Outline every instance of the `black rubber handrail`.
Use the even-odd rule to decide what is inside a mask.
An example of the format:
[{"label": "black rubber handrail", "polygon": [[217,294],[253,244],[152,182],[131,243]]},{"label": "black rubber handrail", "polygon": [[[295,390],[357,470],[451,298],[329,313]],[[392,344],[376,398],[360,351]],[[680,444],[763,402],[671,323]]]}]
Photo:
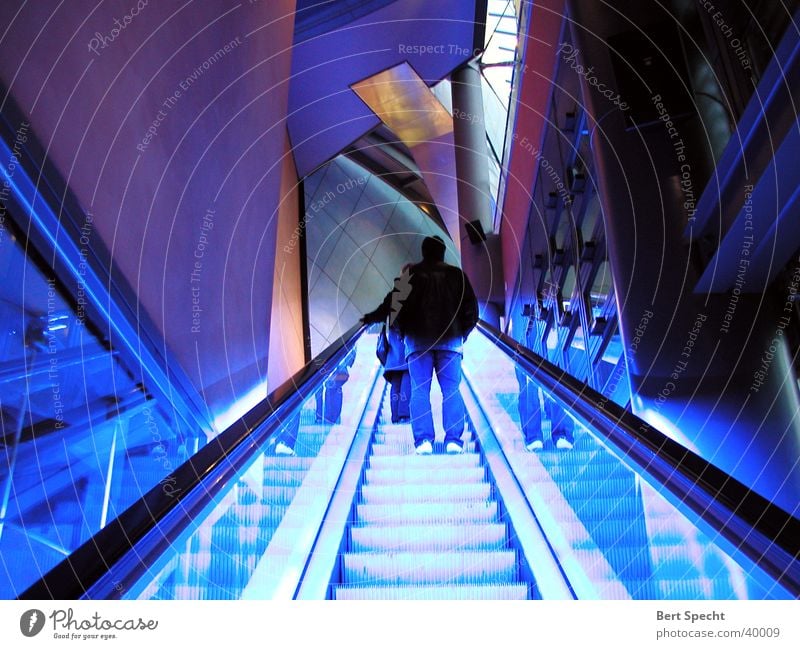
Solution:
[{"label": "black rubber handrail", "polygon": [[480,322],[479,329],[526,371],[567,410],[571,412],[622,452],[642,470],[653,477],[751,560],[796,597],[800,597],[800,520],[793,516],[720,469],[665,435],[646,422],[487,323]]},{"label": "black rubber handrail", "polygon": [[286,419],[285,415],[300,405],[321,384],[332,369],[348,354],[366,326],[357,324],[323,352],[222,433],[210,441],[186,462],[164,478],[146,494],[21,594],[18,599],[77,599],[88,595],[96,599],[117,599],[124,595],[216,496],[264,446],[270,436]]}]

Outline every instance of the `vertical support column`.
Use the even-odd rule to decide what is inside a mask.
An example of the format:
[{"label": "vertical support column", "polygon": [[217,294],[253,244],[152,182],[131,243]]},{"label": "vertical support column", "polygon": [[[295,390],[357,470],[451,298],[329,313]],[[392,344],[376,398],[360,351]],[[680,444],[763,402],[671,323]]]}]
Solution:
[{"label": "vertical support column", "polygon": [[[489,302],[502,303],[502,287],[497,287],[502,277],[501,250],[496,236],[491,234],[492,222],[488,165],[488,152],[483,107],[481,76],[476,63],[472,62],[458,69],[451,76],[458,205],[460,217],[460,227],[462,266],[473,284],[478,298],[484,305]],[[484,313],[490,312],[484,308]]]},{"label": "vertical support column", "polygon": [[458,200],[460,215],[463,222],[462,229],[469,223],[479,221],[484,232],[489,232],[492,225],[491,221],[488,168],[488,153],[486,137],[480,73],[476,63],[469,63],[454,72],[451,79]]}]

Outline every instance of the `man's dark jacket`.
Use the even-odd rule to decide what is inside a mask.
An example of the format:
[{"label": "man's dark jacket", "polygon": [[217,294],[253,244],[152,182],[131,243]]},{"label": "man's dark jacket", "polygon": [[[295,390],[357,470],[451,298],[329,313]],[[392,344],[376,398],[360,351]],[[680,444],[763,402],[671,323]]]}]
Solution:
[{"label": "man's dark jacket", "polygon": [[394,295],[399,302],[394,323],[404,335],[437,341],[445,338],[456,337],[466,338],[478,322],[478,306],[475,294],[467,276],[459,268],[440,261],[423,261],[411,267],[395,284]]}]

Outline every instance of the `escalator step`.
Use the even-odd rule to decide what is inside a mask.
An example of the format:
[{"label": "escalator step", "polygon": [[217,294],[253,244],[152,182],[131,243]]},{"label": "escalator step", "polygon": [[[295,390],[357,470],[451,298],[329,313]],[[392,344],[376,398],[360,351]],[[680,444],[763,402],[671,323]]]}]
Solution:
[{"label": "escalator step", "polygon": [[[373,456],[385,456],[410,455],[414,454],[415,450],[414,444],[412,439],[400,440],[378,444],[373,444],[372,449]],[[433,454],[438,455],[445,453],[444,442],[436,441],[433,446]],[[463,445],[465,454],[475,454],[475,446],[474,442],[468,442]]]},{"label": "escalator step", "polygon": [[610,519],[586,525],[587,530],[597,545],[603,548],[612,548],[616,546],[648,548],[649,544],[644,525],[637,524],[635,519],[631,520],[617,519]]},{"label": "escalator step", "polygon": [[[375,433],[373,438],[374,442],[380,444],[387,443],[410,442],[413,440],[413,436],[410,427],[406,429],[396,430],[380,430]],[[471,431],[466,431],[462,437],[462,441],[474,441],[474,437]]]},{"label": "escalator step", "polygon": [[350,552],[400,551],[471,550],[492,550],[504,547],[506,540],[506,528],[504,524],[485,524],[481,525],[455,525],[384,527],[351,527]]},{"label": "escalator step", "polygon": [[171,599],[180,600],[201,600],[205,599],[206,589],[202,586],[175,585],[173,589],[173,594]]},{"label": "escalator step", "polygon": [[710,579],[706,578],[686,579],[656,579],[645,582],[636,582],[627,584],[632,595],[638,599],[691,600],[720,599],[730,599],[735,591],[727,579]]},{"label": "escalator step", "polygon": [[422,503],[382,505],[359,504],[356,509],[359,522],[387,526],[393,526],[422,523],[469,522],[473,523],[496,522],[498,513],[498,507],[496,502],[468,502],[464,503]]},{"label": "escalator step", "polygon": [[369,467],[373,469],[398,469],[402,470],[413,469],[418,469],[431,472],[436,472],[447,469],[458,469],[466,467],[476,467],[480,465],[480,456],[475,453],[466,453],[458,455],[440,455],[420,456],[414,455],[412,451],[405,455],[392,455],[372,456],[369,461]]},{"label": "escalator step", "polygon": [[266,486],[278,485],[288,487],[299,487],[303,482],[307,474],[300,471],[285,471],[272,469],[264,472],[263,485]]},{"label": "escalator step", "polygon": [[632,497],[626,498],[609,498],[601,497],[581,501],[574,505],[574,511],[582,521],[594,520],[601,521],[618,519],[629,521],[633,518],[642,514],[641,500]]},{"label": "escalator step", "polygon": [[562,483],[562,489],[564,494],[568,501],[572,502],[576,500],[603,498],[610,498],[621,499],[627,497],[636,497],[638,493],[634,479],[631,477],[622,479],[611,479],[597,482],[581,481],[575,481],[566,483]]},{"label": "escalator step", "polygon": [[[546,469],[563,466],[566,467],[583,467],[592,464],[608,464],[609,470],[619,465],[619,461],[610,456],[605,452],[594,450],[581,450],[575,446],[572,450],[567,451],[554,449],[546,445],[544,450],[538,452],[532,457],[536,457]],[[527,456],[528,452],[524,450],[523,441],[519,440],[519,451]]]},{"label": "escalator step", "polygon": [[660,516],[648,516],[647,523],[648,532],[653,544],[664,545],[678,545],[685,544],[688,539],[696,538],[697,532],[686,520],[672,512],[668,515]]},{"label": "escalator step", "polygon": [[457,482],[468,483],[474,483],[483,482],[485,478],[485,471],[482,467],[476,466],[475,467],[447,468],[432,471],[428,469],[413,468],[401,469],[367,469],[366,473],[365,484],[370,485],[399,484],[448,484]]},{"label": "escalator step", "polygon": [[601,483],[608,480],[627,479],[633,480],[633,473],[626,467],[617,462],[611,463],[601,462],[603,463],[591,462],[587,464],[573,464],[569,465],[562,463],[556,466],[548,467],[548,472],[553,479],[559,483],[568,482],[596,482]]},{"label": "escalator step", "polygon": [[396,587],[392,586],[376,587],[335,587],[335,599],[340,600],[524,600],[528,598],[528,586],[524,583],[507,584],[490,585],[478,584],[468,584],[448,586],[418,586]]},{"label": "escalator step", "polygon": [[270,529],[259,526],[246,526],[222,525],[218,524],[214,526],[214,532],[212,538],[212,543],[215,548],[230,548],[231,551],[246,551],[257,552],[266,548],[265,534]]},{"label": "escalator step", "polygon": [[420,503],[449,501],[458,502],[489,500],[491,496],[491,487],[486,481],[481,483],[453,484],[427,484],[365,485],[361,491],[361,502],[369,504]]},{"label": "escalator step", "polygon": [[280,456],[266,455],[264,458],[264,471],[294,472],[300,472],[307,473],[316,458],[299,456]]},{"label": "escalator step", "polygon": [[369,585],[440,584],[502,582],[514,582],[517,577],[516,552],[510,551],[441,553],[437,552],[399,552],[383,554],[363,553],[348,553],[343,556],[343,580],[350,585],[364,584]]},{"label": "escalator step", "polygon": [[283,518],[288,508],[287,504],[258,503],[251,505],[242,505],[236,504],[231,507],[231,514],[236,522],[244,525],[277,526]]}]

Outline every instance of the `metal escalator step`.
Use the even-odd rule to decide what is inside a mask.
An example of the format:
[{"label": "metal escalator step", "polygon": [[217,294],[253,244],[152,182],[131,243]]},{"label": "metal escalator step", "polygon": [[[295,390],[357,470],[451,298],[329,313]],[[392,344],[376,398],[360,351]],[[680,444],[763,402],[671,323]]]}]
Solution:
[{"label": "metal escalator step", "polygon": [[[415,451],[413,440],[409,439],[408,440],[389,442],[378,444],[373,444],[372,449],[373,456],[400,455],[412,455]],[[445,453],[444,442],[436,441],[433,446],[433,453],[437,455]],[[466,442],[463,446],[464,454],[475,454],[475,442]]]},{"label": "metal escalator step", "polygon": [[264,461],[264,470],[293,471],[300,471],[307,472],[316,458],[311,457],[291,456],[265,456]]},{"label": "metal escalator step", "polygon": [[238,523],[248,525],[277,526],[283,518],[288,508],[288,504],[275,504],[263,502],[250,505],[244,505],[236,504],[231,507],[231,514]]},{"label": "metal escalator step", "polygon": [[420,503],[381,505],[361,504],[357,505],[357,517],[360,522],[378,525],[392,526],[423,523],[468,522],[478,523],[496,522],[498,513],[498,507],[496,502],[482,502],[446,503]]},{"label": "metal escalator step", "polygon": [[179,600],[201,600],[205,599],[206,587],[200,586],[174,585],[173,590],[172,599]]},{"label": "metal escalator step", "polygon": [[585,499],[634,497],[638,495],[635,479],[631,476],[630,478],[616,479],[612,479],[594,482],[584,481],[574,481],[561,484],[563,492],[568,501],[572,502]]},{"label": "metal escalator step", "polygon": [[583,465],[575,464],[570,465],[564,464],[548,467],[548,472],[551,477],[558,482],[572,482],[576,481],[597,482],[604,482],[610,479],[633,479],[633,472],[616,461],[612,463],[602,462],[592,462]]},{"label": "metal escalator step", "polygon": [[428,469],[415,468],[399,469],[379,469],[371,468],[366,470],[365,484],[370,485],[399,484],[448,484],[457,482],[466,483],[477,483],[485,480],[485,471],[482,467],[476,466],[475,467],[447,468],[432,471]]},{"label": "metal escalator step", "polygon": [[350,585],[456,584],[460,583],[514,582],[517,578],[516,552],[512,551],[476,551],[451,553],[429,552],[363,553],[348,553],[343,555],[343,580]]},{"label": "metal escalator step", "polygon": [[[588,451],[575,448],[566,451],[553,449],[547,445],[544,450],[537,452],[535,455],[547,469],[559,466],[572,467],[570,466],[581,467],[591,464],[608,462],[609,467],[620,465],[619,462],[605,452],[594,450]],[[520,452],[528,454],[524,449],[520,440]]]},{"label": "metal escalator step", "polygon": [[628,547],[647,548],[649,544],[645,528],[642,521],[618,519],[610,519],[603,521],[586,524],[586,529],[600,548]]},{"label": "metal escalator step", "polygon": [[[375,433],[373,439],[375,443],[385,443],[404,442],[413,440],[413,435],[409,426],[407,429],[397,430],[380,430]],[[471,431],[467,431],[462,436],[462,441],[474,441],[474,437]]]},{"label": "metal escalator step", "polygon": [[371,504],[414,503],[441,502],[447,501],[454,502],[460,502],[488,500],[491,498],[491,486],[486,482],[479,483],[425,484],[364,485],[361,491],[361,502]]},{"label": "metal escalator step", "polygon": [[205,575],[211,563],[212,551],[208,550],[182,554],[179,555],[178,564],[175,572],[176,578],[185,583],[197,583],[197,577]]},{"label": "metal escalator step", "polygon": [[736,598],[735,589],[727,579],[710,579],[705,577],[690,579],[682,579],[677,577],[672,579],[660,579],[656,578],[646,581],[625,582],[634,599],[641,599],[686,600],[725,599]]},{"label": "metal escalator step", "polygon": [[685,544],[687,540],[696,537],[696,531],[691,524],[673,511],[666,515],[660,516],[652,516],[648,515],[647,527],[652,543],[665,546],[672,545],[680,545]]},{"label": "metal escalator step", "polygon": [[593,587],[597,590],[599,600],[611,600],[630,599],[631,595],[627,589],[626,584],[616,579],[597,579],[593,581]]},{"label": "metal escalator step", "polygon": [[393,586],[375,587],[335,587],[334,598],[338,600],[524,600],[528,598],[528,586],[524,582],[498,585],[472,584],[464,584],[449,586],[415,586],[397,587]]},{"label": "metal escalator step", "polygon": [[456,469],[464,467],[475,467],[480,466],[480,456],[475,453],[466,453],[458,455],[440,455],[418,456],[411,451],[407,454],[383,455],[373,455],[369,460],[369,467],[373,469],[398,469],[402,470],[413,469],[418,469],[432,472],[447,469]]},{"label": "metal escalator step", "polygon": [[503,523],[474,525],[410,525],[399,527],[352,527],[349,548],[351,552],[407,551],[468,550],[492,550],[502,548],[506,542],[506,528]]},{"label": "metal escalator step", "polygon": [[250,551],[255,552],[262,550],[266,547],[266,539],[265,534],[271,530],[267,527],[224,524],[218,524],[213,527],[212,543],[215,548],[229,548],[229,551]]},{"label": "metal escalator step", "polygon": [[303,482],[306,477],[306,472],[296,471],[285,471],[272,469],[264,472],[263,485],[266,486],[279,485],[289,487],[299,487]]},{"label": "metal escalator step", "polygon": [[621,498],[602,498],[587,499],[575,504],[574,510],[581,520],[603,520],[618,519],[630,521],[634,517],[641,516],[643,512],[641,500],[635,497]]},{"label": "metal escalator step", "polygon": [[272,484],[270,485],[265,485],[260,503],[256,502],[251,504],[258,506],[260,504],[287,505],[292,502],[298,490],[298,486],[288,486],[280,484]]}]

